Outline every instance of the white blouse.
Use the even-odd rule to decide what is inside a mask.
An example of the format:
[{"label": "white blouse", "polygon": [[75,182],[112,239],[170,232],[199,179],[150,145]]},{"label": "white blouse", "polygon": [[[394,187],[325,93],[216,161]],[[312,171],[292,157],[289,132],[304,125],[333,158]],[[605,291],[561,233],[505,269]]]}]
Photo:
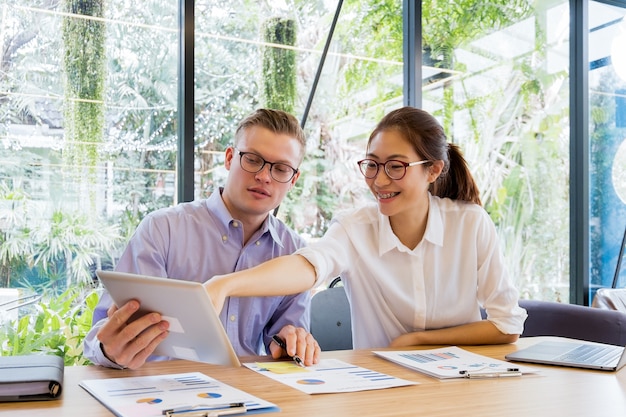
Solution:
[{"label": "white blouse", "polygon": [[480,307],[484,307],[491,322],[504,334],[521,334],[527,311],[518,306],[518,292],[509,278],[505,269],[494,224],[484,209],[475,204],[439,198],[431,195],[427,226],[422,241],[412,250],[403,245],[392,231],[388,217],[380,214],[375,203],[337,217],[321,239],[296,252],[309,260],[315,266],[318,285],[329,278],[341,276],[351,305],[353,343],[355,348],[368,348],[385,347],[396,337],[410,332],[451,327],[481,320]]}]

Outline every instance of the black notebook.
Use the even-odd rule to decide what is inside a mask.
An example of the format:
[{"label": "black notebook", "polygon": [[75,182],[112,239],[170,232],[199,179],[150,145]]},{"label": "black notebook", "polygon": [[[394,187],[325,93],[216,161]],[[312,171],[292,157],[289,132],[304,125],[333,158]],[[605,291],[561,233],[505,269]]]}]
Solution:
[{"label": "black notebook", "polygon": [[63,358],[55,355],[32,354],[20,356],[0,356],[0,402],[19,401],[31,401],[56,399],[61,395],[64,371],[64,363]]}]

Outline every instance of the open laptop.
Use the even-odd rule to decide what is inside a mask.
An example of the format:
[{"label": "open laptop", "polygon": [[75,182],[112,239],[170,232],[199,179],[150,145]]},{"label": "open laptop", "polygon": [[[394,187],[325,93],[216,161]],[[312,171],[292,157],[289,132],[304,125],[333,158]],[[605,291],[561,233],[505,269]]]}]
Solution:
[{"label": "open laptop", "polygon": [[134,316],[138,317],[149,312],[159,312],[169,323],[169,335],[157,347],[154,354],[189,360],[222,365],[240,366],[240,362],[233,348],[210,298],[201,283],[188,281],[109,271],[98,270],[96,274],[118,307],[133,299],[138,300],[141,305],[140,310]]},{"label": "open laptop", "polygon": [[605,344],[572,340],[563,341],[557,340],[555,341],[542,341],[534,345],[506,355],[505,359],[513,361],[565,366],[610,371],[617,371],[626,365],[626,348],[624,347]]}]

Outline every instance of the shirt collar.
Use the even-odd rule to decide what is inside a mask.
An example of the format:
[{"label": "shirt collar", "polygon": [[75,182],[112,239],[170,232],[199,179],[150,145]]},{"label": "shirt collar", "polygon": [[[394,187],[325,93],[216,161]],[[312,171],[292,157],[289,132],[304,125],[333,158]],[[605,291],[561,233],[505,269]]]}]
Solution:
[{"label": "shirt collar", "polygon": [[[439,246],[443,246],[443,222],[438,200],[429,193],[429,210],[426,228],[423,239]],[[402,244],[394,233],[390,225],[389,217],[378,212],[379,242],[379,255],[381,256],[393,249],[397,249],[404,252],[413,252]]]},{"label": "shirt collar", "polygon": [[443,246],[444,236],[444,231],[442,215],[439,202],[439,198],[432,196],[429,191],[429,213],[424,238],[425,239],[438,246]]},{"label": "shirt collar", "polygon": [[[206,200],[206,205],[209,211],[213,213],[218,220],[220,225],[226,234],[231,223],[236,220],[232,216],[225,205],[221,195],[224,187],[220,187],[218,192],[213,192]],[[283,244],[277,229],[279,222],[272,214],[269,214],[261,225],[260,230],[255,233],[252,239],[258,239],[266,233],[268,232],[273,240],[282,248]]]}]

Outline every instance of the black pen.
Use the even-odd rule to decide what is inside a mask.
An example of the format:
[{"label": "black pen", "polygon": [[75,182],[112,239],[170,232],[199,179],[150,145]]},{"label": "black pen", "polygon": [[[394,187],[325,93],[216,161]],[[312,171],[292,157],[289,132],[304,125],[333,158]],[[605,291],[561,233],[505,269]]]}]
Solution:
[{"label": "black pen", "polygon": [[[277,335],[273,335],[272,338],[273,341],[278,344],[281,348],[285,350],[285,352],[287,351],[287,347],[285,341]],[[296,362],[299,366],[304,367],[306,367],[305,366],[302,360],[298,355],[293,355],[295,356],[290,356],[294,362]]]}]

